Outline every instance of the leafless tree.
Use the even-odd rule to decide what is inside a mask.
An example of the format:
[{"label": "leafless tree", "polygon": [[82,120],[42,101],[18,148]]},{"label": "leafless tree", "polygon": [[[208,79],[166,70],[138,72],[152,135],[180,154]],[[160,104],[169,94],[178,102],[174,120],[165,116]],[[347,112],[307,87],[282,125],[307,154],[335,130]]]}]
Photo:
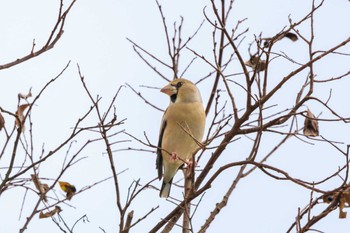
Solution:
[{"label": "leafless tree", "polygon": [[[324,100],[315,94],[315,86],[324,85],[349,77],[349,71],[323,79],[317,78],[316,64],[321,60],[334,55],[347,58],[349,54],[340,51],[349,44],[350,38],[346,38],[330,48],[314,50],[315,24],[315,14],[323,5],[324,1],[317,3],[313,0],[309,12],[305,17],[296,20],[289,17],[289,24],[275,35],[270,37],[256,36],[254,41],[250,43],[248,50],[250,58],[244,60],[240,46],[246,42],[248,28],[244,28],[244,18],[233,25],[231,18],[234,1],[211,1],[209,6],[202,10],[205,20],[194,33],[184,40],[181,32],[184,22],[183,17],[178,24],[174,23],[174,30],[169,30],[161,4],[157,1],[167,41],[170,63],[166,63],[151,52],[146,50],[137,42],[129,39],[138,56],[163,79],[169,79],[166,75],[162,74],[158,66],[171,70],[175,79],[184,75],[192,66],[194,60],[199,59],[208,66],[209,74],[193,81],[210,83],[212,89],[206,103],[208,135],[203,143],[205,146],[194,156],[200,169],[192,172],[191,192],[185,192],[184,199],[176,201],[177,206],[156,224],[149,232],[170,232],[176,224],[182,227],[182,232],[206,232],[237,189],[237,184],[258,170],[262,171],[266,176],[276,180],[284,180],[308,190],[311,194],[309,203],[303,203],[296,217],[287,228],[287,232],[305,232],[312,229],[313,225],[339,207],[340,217],[346,217],[342,209],[350,204],[347,200],[349,191],[348,172],[349,163],[348,148],[343,149],[339,146],[347,141],[337,142],[319,135],[318,122],[336,122],[347,125],[349,117],[338,114],[331,105],[332,93],[330,92],[328,99]],[[287,171],[268,164],[268,160],[273,157],[286,142],[295,137],[301,143],[311,143],[315,145],[326,142],[345,158],[343,166],[319,181],[303,180],[289,175]],[[201,200],[210,198],[202,195],[221,179],[220,178],[226,171],[239,168],[236,176],[226,182],[227,188],[221,196],[210,196],[218,201],[210,212],[208,211],[206,221],[200,226],[193,226],[192,219]],[[295,43],[303,43],[308,47],[307,62],[298,62],[284,52],[277,52],[273,49],[282,40],[290,40]],[[212,57],[204,56],[202,52],[191,48],[191,43],[198,39],[196,35],[204,23],[212,26]],[[220,157],[229,152],[228,148],[232,143],[234,147],[244,147],[244,159],[232,157],[230,162],[223,165],[217,165]],[[276,60],[296,68],[281,74],[279,78],[271,77]],[[307,107],[309,103],[317,103],[323,111],[330,113],[329,117],[316,117]],[[272,135],[274,146],[269,152],[260,152],[266,144],[263,139],[266,134]],[[342,177],[343,182],[330,190],[321,188],[325,182]],[[191,56],[188,52],[192,53],[193,59],[188,65],[180,65],[180,57]],[[311,210],[320,205],[324,210],[316,214],[311,214]],[[299,31],[300,26],[309,25],[309,33]],[[305,80],[296,90],[293,86],[301,79]],[[183,216],[182,224],[177,222]],[[288,92],[288,88],[293,89],[293,93]],[[280,105],[288,106],[282,110]],[[283,96],[284,91],[290,97]],[[276,96],[285,98],[276,100]],[[199,204],[190,204],[195,200]],[[248,138],[249,143],[242,138]],[[191,212],[191,206],[196,208]],[[138,93],[141,98],[146,98]],[[147,101],[151,106],[152,101]],[[187,181],[185,176],[185,186]]]},{"label": "leafless tree", "polygon": [[[254,41],[247,41],[248,29],[244,18],[233,23],[235,1],[208,1],[208,6],[203,9],[203,20],[191,35],[183,35],[183,25],[188,22],[183,17],[170,28],[163,11],[163,6],[156,0],[163,26],[167,47],[168,62],[158,58],[158,54],[143,48],[142,42],[128,38],[135,53],[163,80],[169,81],[186,75],[198,62],[205,66],[208,72],[204,77],[187,77],[198,84],[210,86],[209,94],[204,103],[207,116],[207,134],[201,148],[193,156],[196,166],[189,172],[184,172],[184,184],[175,183],[184,190],[181,199],[171,197],[167,200],[175,204],[174,208],[156,221],[148,232],[170,232],[179,227],[183,233],[194,232],[207,232],[237,190],[238,184],[259,171],[271,180],[282,180],[308,191],[309,202],[301,203],[296,215],[285,228],[287,232],[321,231],[313,228],[315,224],[326,219],[332,211],[339,210],[339,218],[346,218],[344,208],[350,206],[349,163],[349,146],[346,137],[341,141],[328,138],[319,125],[335,123],[341,125],[349,123],[350,116],[343,116],[336,111],[331,90],[326,99],[319,97],[315,91],[316,87],[329,85],[349,77],[350,71],[343,68],[343,73],[334,73],[333,77],[319,78],[317,63],[333,56],[340,56],[348,60],[350,54],[343,52],[343,48],[349,48],[350,36],[328,48],[315,49],[315,15],[323,6],[324,1],[317,2],[313,0],[309,12],[301,19],[288,18],[290,23],[272,36],[255,35]],[[75,226],[88,217],[80,215],[72,226],[59,214],[75,195],[84,195],[88,190],[109,179],[113,180],[116,211],[118,215],[119,232],[133,232],[133,227],[142,224],[162,206],[158,205],[148,210],[132,209],[135,200],[142,199],[146,190],[154,190],[154,198],[158,198],[155,178],[144,183],[136,176],[127,191],[121,187],[118,175],[123,172],[118,169],[113,146],[131,140],[140,147],[126,147],[120,150],[154,153],[158,147],[148,137],[146,131],[143,138],[139,138],[121,128],[128,122],[119,118],[115,105],[122,87],[118,90],[105,108],[101,104],[101,96],[95,96],[83,74],[83,70],[77,64],[77,74],[86,96],[91,102],[91,106],[76,122],[69,135],[48,151],[43,147],[39,156],[37,148],[33,148],[35,135],[31,114],[35,111],[33,107],[72,63],[68,64],[37,93],[18,93],[17,113],[0,107],[0,133],[5,135],[6,140],[1,142],[0,161],[4,164],[0,173],[0,196],[10,190],[25,189],[22,209],[28,193],[36,193],[37,199],[19,232],[25,232],[34,217],[51,218],[61,232],[75,232]],[[272,158],[276,158],[280,149],[294,138],[294,143],[319,145],[325,144],[334,149],[335,155],[344,158],[344,163],[331,174],[325,174],[321,180],[299,179],[284,169],[269,163]],[[85,158],[83,153],[92,143],[102,143],[112,176],[77,190],[74,185],[60,179],[64,174]],[[14,67],[51,49],[61,38],[67,17],[75,3],[74,0],[65,9],[61,0],[57,21],[46,43],[38,50],[34,41],[29,54],[0,66],[0,70]],[[61,170],[55,178],[41,177],[40,166],[53,156],[66,151]],[[307,46],[307,61],[299,61],[288,54],[274,49],[283,40],[289,40],[292,45],[299,43]],[[198,34],[204,26],[211,28],[212,54],[193,48],[192,44],[201,40]],[[206,220],[200,225],[195,225],[193,221],[201,204],[208,199],[217,202],[206,213]],[[154,102],[131,85],[126,85],[154,111],[162,111]],[[236,174],[225,181],[225,188],[215,195],[210,191],[229,170]],[[231,147],[240,149],[240,156],[230,156],[223,164],[220,157],[231,154]],[[340,177],[342,182],[325,189],[324,184]],[[317,115],[308,107],[314,103],[325,116]],[[59,185],[66,194],[64,198],[57,196],[55,189]],[[276,62],[291,68],[283,72],[276,67]],[[95,125],[86,123],[89,117],[95,118]],[[298,30],[306,25],[310,28],[308,32]],[[87,135],[88,139],[81,140],[79,135]],[[271,77],[278,70],[279,77]],[[79,138],[79,146],[72,146]],[[135,212],[141,217],[134,219]],[[20,152],[26,156],[19,157]]]}]

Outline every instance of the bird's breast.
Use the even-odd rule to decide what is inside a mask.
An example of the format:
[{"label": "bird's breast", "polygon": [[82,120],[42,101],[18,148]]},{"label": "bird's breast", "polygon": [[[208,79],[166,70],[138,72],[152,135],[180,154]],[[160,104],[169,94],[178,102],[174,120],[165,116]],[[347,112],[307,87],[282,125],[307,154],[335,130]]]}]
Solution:
[{"label": "bird's breast", "polygon": [[[198,148],[198,142],[201,142],[203,136],[205,124],[205,115],[203,107],[201,103],[191,103],[182,105],[178,104],[174,104],[169,107],[166,114],[167,126],[164,132],[162,143],[162,148],[169,152],[169,153],[176,152],[177,155],[184,160],[189,159],[194,151]],[[166,161],[171,156],[163,156]]]}]

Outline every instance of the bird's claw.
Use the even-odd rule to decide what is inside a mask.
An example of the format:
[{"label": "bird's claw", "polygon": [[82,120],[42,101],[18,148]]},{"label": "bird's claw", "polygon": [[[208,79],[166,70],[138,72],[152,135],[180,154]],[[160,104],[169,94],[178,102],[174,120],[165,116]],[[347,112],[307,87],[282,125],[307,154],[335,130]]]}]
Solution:
[{"label": "bird's claw", "polygon": [[186,160],[186,163],[189,168],[191,168],[193,166],[193,162],[192,159],[188,160],[190,159]]},{"label": "bird's claw", "polygon": [[191,159],[187,160],[186,161],[187,166],[187,170],[188,174],[190,174],[194,165],[194,168],[196,166],[196,162],[192,162],[194,161]]},{"label": "bird's claw", "polygon": [[177,160],[177,153],[176,152],[172,152],[170,156],[172,160]]}]

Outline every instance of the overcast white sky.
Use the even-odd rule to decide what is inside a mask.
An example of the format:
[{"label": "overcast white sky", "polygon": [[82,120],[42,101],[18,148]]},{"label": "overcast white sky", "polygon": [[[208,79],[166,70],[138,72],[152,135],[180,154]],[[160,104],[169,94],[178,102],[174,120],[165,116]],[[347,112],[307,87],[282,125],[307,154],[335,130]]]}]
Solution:
[{"label": "overcast white sky", "polygon": [[[86,81],[94,94],[102,96],[103,107],[107,105],[119,87],[127,82],[141,92],[158,107],[165,109],[169,99],[157,90],[138,87],[142,85],[161,87],[167,83],[160,78],[141,61],[126,38],[130,38],[168,63],[165,37],[160,15],[155,0],[130,1],[122,0],[78,0],[68,16],[63,36],[54,49],[41,56],[9,69],[0,71],[0,107],[15,112],[18,92],[27,92],[31,86],[34,96],[51,79],[55,77],[71,60],[70,66],[60,79],[51,86],[33,109],[33,116],[36,153],[40,154],[43,143],[48,152],[69,135],[72,126],[88,109],[91,104],[80,84],[76,64],[79,64]],[[260,233],[285,232],[293,222],[299,207],[303,208],[308,203],[310,192],[288,182],[276,181],[258,171],[253,175],[241,182],[226,207],[207,232],[243,232]],[[38,47],[45,42],[56,20],[59,1],[34,0],[30,1],[13,0],[9,1],[0,0],[0,65],[29,53],[34,38]],[[241,46],[242,55],[249,60],[247,46],[260,31],[266,36],[272,36],[288,24],[288,14],[295,22],[310,10],[311,1],[299,0],[237,0],[232,11],[232,26],[240,19],[247,18],[241,29],[250,28]],[[344,159],[327,144],[310,145],[292,138],[269,163],[285,170],[295,177],[315,181],[325,178],[343,164]],[[114,200],[115,195],[112,181],[108,181],[72,199],[70,206],[61,204],[64,210],[61,214],[70,226],[85,213],[90,221],[76,225],[76,232],[102,232],[99,227],[108,232],[117,232],[119,221]],[[326,50],[349,37],[350,3],[346,0],[326,0],[321,10],[315,16],[315,49]],[[128,88],[123,88],[116,105],[119,119],[127,118],[126,124],[121,128],[140,138],[146,132],[151,141],[156,145],[162,113],[146,105]],[[71,182],[79,189],[111,175],[107,157],[102,144],[93,144],[82,154],[88,157],[69,170],[61,179]],[[143,184],[156,177],[155,154],[132,151],[115,153],[116,166],[119,171],[130,169],[119,177],[124,199],[131,181],[141,178]],[[21,219],[19,215],[25,189],[19,188],[5,192],[0,199],[0,232],[19,232],[37,198],[33,193],[28,194]],[[170,29],[175,20],[184,17],[184,39],[192,34],[203,20],[203,8],[207,5],[207,12],[211,12],[210,1],[198,0],[194,1],[178,0],[174,1],[160,1]],[[158,191],[150,189],[129,208],[135,210],[135,220],[141,217],[153,207],[161,205],[148,219],[138,225],[130,232],[145,232],[169,212],[174,205],[158,197]],[[226,179],[235,175],[236,169],[223,174],[220,184],[216,184],[204,197],[194,220],[195,232],[204,222],[209,212],[222,197]],[[332,75],[339,75],[349,70],[349,57],[333,56],[316,65],[318,77],[328,78]],[[341,114],[350,116],[347,100],[349,81],[345,80],[332,83],[333,93],[332,106]],[[350,227],[350,219],[338,219],[338,210],[314,227],[325,232],[346,233]],[[197,37],[188,46],[206,55],[211,55],[212,28],[206,21]],[[300,62],[305,62],[307,58],[307,47],[301,42],[282,41],[276,48],[277,52],[284,51]],[[332,140],[349,140],[343,135],[349,135],[349,126],[320,123],[321,134]],[[66,149],[40,167],[40,176],[54,178],[60,170]],[[27,232],[59,232],[57,226],[49,219],[39,219],[36,215],[28,227]],[[246,158],[244,142],[229,147],[219,165],[232,160],[232,156],[237,156],[237,160]],[[211,70],[197,59],[196,64],[188,71],[186,78],[197,81]],[[270,76],[279,80],[293,68],[276,65]],[[326,100],[331,86],[318,86],[314,95]],[[275,145],[274,137],[268,136],[263,140],[266,147],[262,148],[261,156]],[[208,100],[210,83],[199,84],[204,102]],[[330,116],[317,104],[309,106],[316,115]],[[115,150],[130,146],[142,147],[136,143],[116,145]],[[309,25],[305,24],[298,29],[308,35]],[[187,51],[183,56],[184,61],[192,60],[192,54]],[[181,196],[181,189],[172,188],[173,196]],[[73,146],[73,151],[87,138],[82,137]],[[95,124],[95,119],[91,116],[84,125]],[[290,98],[287,91],[275,99]],[[334,188],[337,183],[327,183],[323,188]],[[56,186],[56,193],[63,198],[63,192]],[[171,71],[164,71],[165,75],[172,79]],[[278,109],[287,108],[282,100]],[[4,140],[4,133],[0,132],[0,141]],[[348,45],[341,52],[350,52]],[[11,117],[5,116],[8,123],[12,121]],[[303,73],[300,83],[306,79]],[[160,186],[160,182],[155,182],[154,186]],[[123,136],[114,140],[127,139]],[[0,166],[4,167],[5,158]]]}]

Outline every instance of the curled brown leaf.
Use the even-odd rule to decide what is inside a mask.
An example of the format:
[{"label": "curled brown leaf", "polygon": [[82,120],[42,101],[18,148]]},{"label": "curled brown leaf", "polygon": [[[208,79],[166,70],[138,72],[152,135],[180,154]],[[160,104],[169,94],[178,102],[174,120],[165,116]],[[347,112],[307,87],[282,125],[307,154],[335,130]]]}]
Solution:
[{"label": "curled brown leaf", "polygon": [[285,37],[288,38],[294,42],[298,40],[298,36],[296,34],[289,32],[285,34]]},{"label": "curled brown leaf", "polygon": [[5,124],[5,121],[1,113],[0,114],[0,131],[1,131]]},{"label": "curled brown leaf", "polygon": [[40,220],[42,218],[46,218],[51,217],[56,214],[62,211],[62,209],[58,206],[54,206],[56,207],[52,210],[45,213],[42,211],[40,212],[39,216]]},{"label": "curled brown leaf", "polygon": [[32,180],[37,190],[38,190],[44,201],[47,201],[46,193],[49,189],[49,186],[47,184],[43,184],[39,181],[38,177],[34,174],[31,175],[32,179]]},{"label": "curled brown leaf", "polygon": [[303,135],[308,136],[314,137],[319,135],[319,130],[318,123],[317,119],[312,112],[308,109],[307,112],[304,123]]},{"label": "curled brown leaf", "polygon": [[265,48],[269,47],[271,43],[276,43],[276,42],[281,40],[285,38],[287,38],[294,42],[298,40],[298,36],[294,33],[290,32],[285,32],[283,33],[271,38],[262,38],[263,41],[264,39],[264,46]]},{"label": "curled brown leaf", "polygon": [[24,112],[27,107],[31,105],[29,104],[21,104],[23,105],[19,105],[17,111],[16,110],[16,115],[17,117],[15,122],[17,127],[19,128],[20,126],[22,127],[22,131],[23,133],[25,129],[24,124]]},{"label": "curled brown leaf", "polygon": [[32,88],[32,86],[29,90],[29,92],[27,94],[19,93],[18,96],[19,99],[23,99],[26,100],[30,97],[32,97],[32,91],[31,93]]},{"label": "curled brown leaf", "polygon": [[261,60],[258,56],[254,55],[249,59],[249,60],[245,62],[245,65],[249,67],[250,67],[258,72],[264,71],[265,70],[267,66],[266,67],[266,62],[265,60]]}]

